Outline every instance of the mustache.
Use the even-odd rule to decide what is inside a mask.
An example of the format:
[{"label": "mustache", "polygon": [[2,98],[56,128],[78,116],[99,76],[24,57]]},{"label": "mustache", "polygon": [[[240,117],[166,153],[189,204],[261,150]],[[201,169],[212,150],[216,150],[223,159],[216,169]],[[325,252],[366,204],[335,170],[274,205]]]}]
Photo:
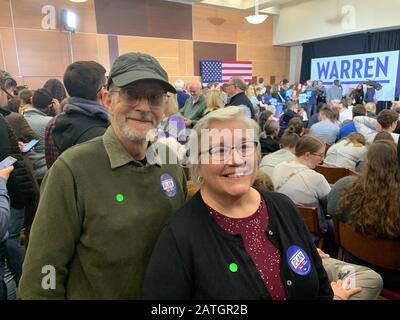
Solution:
[{"label": "mustache", "polygon": [[145,122],[150,122],[154,124],[156,122],[152,114],[148,113],[137,113],[139,114],[131,115],[126,116],[126,119],[128,119]]}]

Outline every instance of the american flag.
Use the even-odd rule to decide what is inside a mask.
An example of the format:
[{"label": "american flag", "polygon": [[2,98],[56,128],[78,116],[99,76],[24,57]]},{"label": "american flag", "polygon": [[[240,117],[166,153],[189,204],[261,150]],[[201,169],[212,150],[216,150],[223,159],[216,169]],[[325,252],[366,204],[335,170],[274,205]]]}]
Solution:
[{"label": "american flag", "polygon": [[203,83],[218,82],[228,82],[231,77],[236,76],[241,77],[247,82],[252,82],[252,62],[248,61],[232,61],[210,60],[201,60],[201,74]]}]

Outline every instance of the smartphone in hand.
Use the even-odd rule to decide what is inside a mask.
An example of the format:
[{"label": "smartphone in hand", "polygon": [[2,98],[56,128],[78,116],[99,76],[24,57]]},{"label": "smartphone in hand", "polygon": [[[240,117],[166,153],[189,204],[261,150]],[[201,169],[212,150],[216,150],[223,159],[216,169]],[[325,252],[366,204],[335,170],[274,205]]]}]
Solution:
[{"label": "smartphone in hand", "polygon": [[34,139],[32,140],[24,146],[21,150],[22,153],[26,153],[30,151],[39,141],[40,140]]},{"label": "smartphone in hand", "polygon": [[12,165],[18,160],[13,157],[9,156],[7,158],[3,159],[0,163],[0,169],[4,169]]}]

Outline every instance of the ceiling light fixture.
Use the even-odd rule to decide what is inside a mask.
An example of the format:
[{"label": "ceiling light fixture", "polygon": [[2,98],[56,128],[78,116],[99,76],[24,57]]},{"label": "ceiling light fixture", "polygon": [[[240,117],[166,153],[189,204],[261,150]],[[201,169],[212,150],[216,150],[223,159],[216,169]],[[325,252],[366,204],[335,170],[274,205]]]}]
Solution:
[{"label": "ceiling light fixture", "polygon": [[83,3],[87,1],[88,0],[70,0],[70,2],[77,3]]},{"label": "ceiling light fixture", "polygon": [[251,23],[252,24],[258,24],[262,23],[267,19],[268,15],[263,14],[259,14],[259,1],[257,0],[255,0],[255,15],[251,15],[246,17],[247,22]]}]

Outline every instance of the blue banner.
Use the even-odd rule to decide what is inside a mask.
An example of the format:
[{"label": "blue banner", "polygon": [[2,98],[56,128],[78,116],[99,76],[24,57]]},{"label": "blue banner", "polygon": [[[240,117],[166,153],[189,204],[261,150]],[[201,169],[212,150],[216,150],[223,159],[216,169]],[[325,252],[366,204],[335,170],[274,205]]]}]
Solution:
[{"label": "blue banner", "polygon": [[331,57],[312,59],[311,74],[311,80],[322,80],[325,86],[332,85],[334,80],[339,79],[343,88],[343,93],[347,95],[360,83],[364,83],[370,80],[376,81],[382,85],[382,89],[376,92],[376,99],[379,101],[389,101],[394,100],[395,96],[400,92],[400,84],[397,80],[399,76],[399,51],[384,52],[354,55]]}]

